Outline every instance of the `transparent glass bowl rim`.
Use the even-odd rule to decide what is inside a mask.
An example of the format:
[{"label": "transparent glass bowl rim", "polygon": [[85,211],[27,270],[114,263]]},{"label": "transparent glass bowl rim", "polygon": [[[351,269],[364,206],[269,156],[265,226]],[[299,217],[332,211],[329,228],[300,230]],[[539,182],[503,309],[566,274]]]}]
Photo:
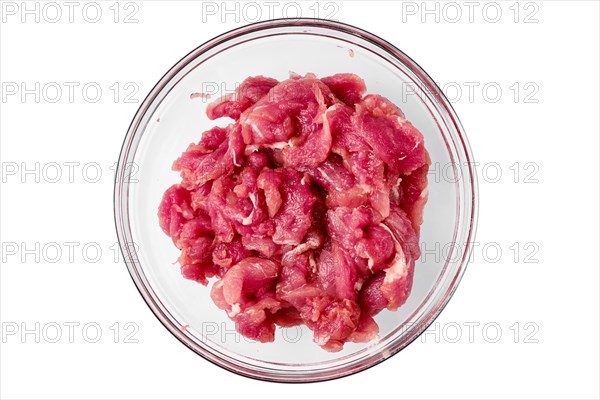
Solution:
[{"label": "transparent glass bowl rim", "polygon": [[[181,342],[203,358],[227,370],[246,377],[275,382],[297,383],[322,381],[339,378],[367,369],[396,354],[421,335],[432,323],[449,301],[457,287],[467,266],[477,224],[477,180],[473,165],[472,152],[459,120],[450,103],[436,84],[420,66],[392,44],[369,32],[351,25],[334,21],[310,18],[278,19],[254,23],[224,33],[204,43],[182,58],[159,80],[140,106],[129,127],[122,146],[115,175],[114,206],[115,223],[120,248],[131,277],[144,300],[161,323]],[[244,42],[245,36],[264,31],[286,29],[285,33],[309,34],[308,29],[326,30],[331,35],[349,35],[369,43],[418,76],[425,88],[427,96],[432,96],[439,111],[452,128],[449,133],[454,143],[458,143],[463,159],[459,167],[462,171],[461,187],[456,191],[465,209],[457,215],[454,239],[460,238],[463,246],[462,254],[453,277],[445,292],[438,294],[434,302],[430,304],[419,323],[391,342],[379,353],[371,354],[348,365],[342,365],[332,369],[317,369],[298,374],[283,373],[275,369],[258,368],[218,356],[200,346],[183,333],[177,324],[173,322],[148,283],[133,247],[129,217],[128,182],[126,175],[130,169],[126,167],[135,157],[141,136],[145,129],[149,117],[166,94],[176,83],[172,82],[174,77],[193,61],[214,49],[227,43],[232,46]]]}]

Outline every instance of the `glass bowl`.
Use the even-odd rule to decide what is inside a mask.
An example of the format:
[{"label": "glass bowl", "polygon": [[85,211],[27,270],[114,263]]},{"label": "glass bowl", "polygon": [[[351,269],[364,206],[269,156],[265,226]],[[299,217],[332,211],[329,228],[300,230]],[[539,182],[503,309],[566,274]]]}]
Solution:
[{"label": "glass bowl", "polygon": [[[131,276],[141,295],[164,326],[187,347],[214,364],[248,377],[279,382],[314,382],[341,377],[366,369],[394,355],[413,341],[430,325],[452,296],[466,267],[476,224],[476,179],[472,166],[472,156],[462,128],[450,104],[433,81],[414,61],[388,42],[368,32],[342,23],[311,19],[284,19],[257,23],[228,32],[205,43],[180,60],[156,85],[138,110],[125,137],[116,173],[114,206],[118,239]],[[171,185],[180,181],[179,175],[171,170],[172,163],[191,142],[197,142],[203,132],[216,124],[205,116],[205,108],[213,99],[233,91],[244,78],[255,75],[269,76],[280,80],[288,77],[290,70],[301,75],[311,71],[321,77],[342,72],[356,73],[366,81],[368,93],[382,94],[401,107],[410,121],[423,133],[432,162],[429,178],[429,199],[425,209],[421,236],[422,258],[416,262],[412,292],[406,303],[396,312],[383,311],[375,318],[380,328],[379,339],[368,343],[347,343],[341,352],[329,353],[312,342],[312,333],[305,327],[277,328],[275,342],[266,344],[253,342],[236,333],[234,323],[210,300],[210,289],[182,277],[176,262],[179,252],[159,227],[157,209],[163,193]]]}]

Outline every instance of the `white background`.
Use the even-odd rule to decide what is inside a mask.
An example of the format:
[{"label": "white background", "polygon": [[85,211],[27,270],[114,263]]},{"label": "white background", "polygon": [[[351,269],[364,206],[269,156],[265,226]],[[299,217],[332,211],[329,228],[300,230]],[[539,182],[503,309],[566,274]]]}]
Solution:
[{"label": "white background", "polygon": [[[414,59],[449,92],[468,135],[477,161],[488,168],[479,171],[480,218],[474,257],[455,296],[429,332],[392,359],[357,375],[325,383],[289,386],[259,382],[237,376],[206,362],[175,340],[154,317],[137,292],[116,249],[112,205],[112,172],[127,126],[144,96],[173,64],[199,44],[254,17],[253,11],[238,4],[238,15],[206,15],[200,2],[135,1],[134,6],[117,5],[120,12],[116,24],[113,2],[98,2],[103,12],[98,23],[87,22],[82,15],[83,1],[74,9],[73,22],[69,22],[68,7],[58,1],[62,19],[52,24],[56,11],[39,3],[39,23],[34,14],[22,16],[22,2],[3,2],[0,32],[0,71],[3,92],[0,112],[2,175],[1,209],[2,259],[0,296],[2,325],[0,391],[1,398],[367,398],[599,398],[599,214],[599,4],[595,2],[499,2],[489,8],[478,2],[471,16],[465,3],[426,3],[437,14],[424,14],[422,2],[336,2],[334,7],[318,4],[322,17],[335,10],[334,18],[363,28],[389,40]],[[82,87],[89,82],[102,87],[102,97],[95,103],[82,96]],[[40,99],[31,94],[21,97],[21,82],[32,88],[40,82]],[[313,1],[300,3],[304,17],[314,17]],[[52,81],[63,87],[62,98],[54,103],[53,85],[42,88]],[[103,330],[97,343],[88,343],[96,325]],[[71,103],[66,82],[78,83]],[[61,165],[62,178],[54,184],[55,163]],[[138,22],[124,23],[123,18],[133,11]],[[24,168],[34,169],[38,161],[40,173],[22,174]],[[38,322],[40,339],[33,333],[22,335],[23,328],[35,331]],[[74,162],[71,183],[65,163]],[[63,336],[52,344],[58,324]],[[77,323],[70,341],[68,323]],[[64,242],[74,242],[72,258]],[[282,17],[282,2],[272,16]],[[126,100],[125,96],[137,87],[139,91]],[[259,3],[266,19],[269,8]],[[498,6],[503,14],[493,23]],[[81,327],[92,324],[85,337]],[[94,181],[98,166],[102,175]]]}]

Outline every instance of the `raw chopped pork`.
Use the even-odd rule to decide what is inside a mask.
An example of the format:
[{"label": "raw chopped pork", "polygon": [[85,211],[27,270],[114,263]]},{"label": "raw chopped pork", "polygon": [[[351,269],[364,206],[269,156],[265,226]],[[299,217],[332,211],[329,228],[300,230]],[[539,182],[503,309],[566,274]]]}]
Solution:
[{"label": "raw chopped pork", "polygon": [[346,342],[367,342],[377,337],[379,328],[373,317],[385,309],[394,311],[404,304],[411,291],[415,262],[420,257],[419,236],[427,194],[427,175],[430,162],[421,133],[407,119],[399,107],[382,96],[367,93],[364,81],[356,75],[345,73],[319,79],[313,74],[295,75],[281,82],[261,76],[247,78],[234,93],[211,104],[206,111],[210,119],[227,117],[235,121],[225,127],[215,127],[205,132],[198,143],[192,143],[172,165],[181,174],[181,182],[165,191],[158,213],[160,225],[181,252],[178,259],[183,277],[206,285],[214,277],[211,294],[214,303],[231,318],[242,335],[260,342],[273,342],[277,326],[286,327],[304,324],[313,331],[315,343],[329,351],[340,351]]}]

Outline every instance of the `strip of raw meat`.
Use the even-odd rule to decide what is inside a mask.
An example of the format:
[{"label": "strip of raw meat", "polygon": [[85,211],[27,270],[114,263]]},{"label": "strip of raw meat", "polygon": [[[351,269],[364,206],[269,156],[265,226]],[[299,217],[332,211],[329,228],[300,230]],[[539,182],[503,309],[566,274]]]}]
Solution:
[{"label": "strip of raw meat", "polygon": [[352,107],[361,100],[366,90],[366,86],[364,81],[356,75],[347,73],[340,73],[342,74],[337,74],[327,77],[322,78],[321,81],[329,87],[333,94],[347,105]]},{"label": "strip of raw meat", "polygon": [[413,171],[426,163],[426,158],[422,134],[409,122],[405,119],[398,107],[381,96],[373,95],[367,95],[362,102],[356,105],[356,112],[352,119],[377,157],[384,161],[393,172],[407,174]]},{"label": "strip of raw meat", "polygon": [[402,194],[398,204],[407,214],[412,223],[412,226],[418,236],[420,232],[420,227],[423,221],[423,210],[427,201],[428,194],[427,185],[427,177],[429,166],[431,162],[429,156],[426,151],[426,164],[418,168],[408,175],[403,175],[400,186]]},{"label": "strip of raw meat", "polygon": [[222,128],[216,127],[204,134],[209,139],[210,147],[214,146],[217,139],[223,139],[215,149],[211,149],[202,139],[198,144],[191,144],[181,157],[176,160],[173,165],[173,169],[180,172],[183,180],[182,185],[187,188],[195,188],[219,177],[233,172],[234,166],[240,166],[241,158],[243,151],[243,144],[241,134],[241,129],[239,125],[230,125],[226,128]]},{"label": "strip of raw meat", "polygon": [[246,78],[236,90],[235,93],[226,96],[214,103],[210,104],[207,108],[207,116],[212,120],[222,117],[229,117],[238,120],[242,112],[262,98],[268,93],[271,88],[277,85],[278,81],[274,79],[260,76]]}]

